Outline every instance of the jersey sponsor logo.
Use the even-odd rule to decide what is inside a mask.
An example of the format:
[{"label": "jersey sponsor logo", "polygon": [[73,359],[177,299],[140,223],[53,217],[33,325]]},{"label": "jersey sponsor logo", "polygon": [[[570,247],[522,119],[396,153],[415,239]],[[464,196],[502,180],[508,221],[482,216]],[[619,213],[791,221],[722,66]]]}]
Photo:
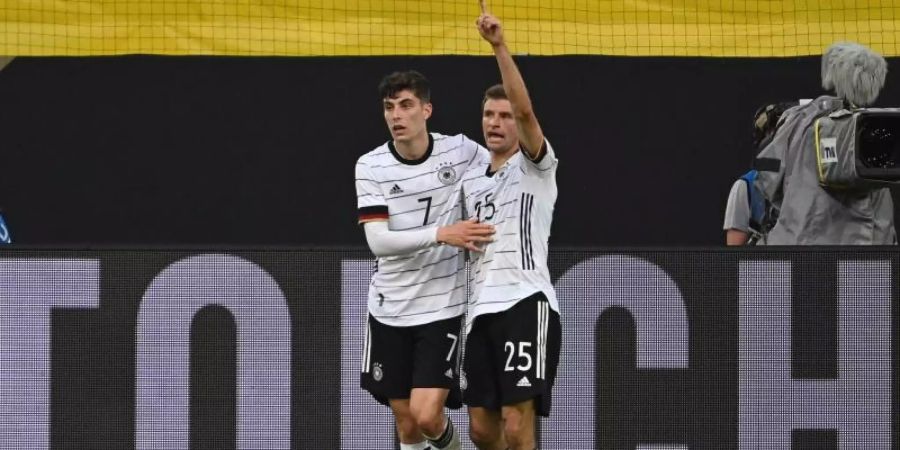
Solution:
[{"label": "jersey sponsor logo", "polygon": [[455,183],[458,177],[458,176],[451,162],[444,162],[439,165],[437,172],[438,180],[445,185],[451,185]]},{"label": "jersey sponsor logo", "polygon": [[530,382],[527,377],[528,376],[523,376],[517,383],[517,387],[530,387],[532,386]]},{"label": "jersey sponsor logo", "polygon": [[398,184],[394,184],[392,188],[391,188],[389,192],[391,195],[395,195],[400,194],[404,192],[402,188],[400,188]]},{"label": "jersey sponsor logo", "polygon": [[380,363],[374,363],[373,372],[373,379],[376,381],[381,381],[383,378],[383,372],[382,367]]}]

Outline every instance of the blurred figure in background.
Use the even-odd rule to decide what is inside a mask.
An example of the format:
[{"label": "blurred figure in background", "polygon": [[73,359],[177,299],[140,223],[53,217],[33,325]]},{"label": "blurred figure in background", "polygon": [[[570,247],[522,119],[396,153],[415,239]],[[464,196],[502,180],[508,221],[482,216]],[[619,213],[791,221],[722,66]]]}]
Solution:
[{"label": "blurred figure in background", "polygon": [[[757,168],[765,165],[764,161],[756,160],[753,165],[755,168],[742,175],[733,184],[727,201],[723,227],[727,245],[753,245],[764,243],[767,232],[774,224],[778,216],[778,206],[767,200],[755,184],[759,172]],[[810,100],[766,104],[759,108],[753,116],[752,139],[754,155],[758,155],[772,140],[781,120],[782,115],[788,110],[797,106],[807,104]],[[769,165],[777,170],[777,162]]]},{"label": "blurred figure in background", "polygon": [[[780,206],[778,218],[764,240],[767,245],[887,245],[895,243],[893,204],[886,182],[891,176],[873,182],[860,176],[854,153],[861,151],[846,134],[856,132],[856,113],[876,100],[884,84],[888,67],[884,58],[863,45],[841,41],[829,47],[822,57],[822,86],[835,94],[821,96],[808,103],[785,112],[771,142],[764,148],[757,159],[758,174],[754,183],[769,203]],[[838,181],[834,176],[837,170],[843,171]],[[822,124],[830,124],[833,129],[823,128]],[[897,180],[897,173],[890,173]]]},{"label": "blurred figure in background", "polygon": [[0,210],[0,244],[12,244],[11,234],[4,218],[2,210]]}]

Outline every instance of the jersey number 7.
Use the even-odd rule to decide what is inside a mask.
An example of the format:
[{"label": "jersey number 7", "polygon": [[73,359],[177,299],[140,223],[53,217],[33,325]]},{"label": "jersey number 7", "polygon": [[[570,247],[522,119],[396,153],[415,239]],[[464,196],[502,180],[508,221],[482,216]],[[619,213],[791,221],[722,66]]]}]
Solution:
[{"label": "jersey number 7", "polygon": [[427,198],[422,198],[418,199],[418,202],[426,202],[425,210],[425,214],[424,218],[423,225],[427,225],[428,223],[429,215],[432,201],[432,197],[425,197]]}]

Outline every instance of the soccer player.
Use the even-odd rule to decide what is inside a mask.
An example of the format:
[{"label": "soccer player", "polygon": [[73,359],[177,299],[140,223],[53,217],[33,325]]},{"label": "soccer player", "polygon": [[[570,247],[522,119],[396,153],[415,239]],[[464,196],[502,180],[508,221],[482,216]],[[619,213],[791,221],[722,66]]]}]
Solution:
[{"label": "soccer player", "polygon": [[459,439],[443,407],[461,407],[458,389],[458,358],[460,333],[466,306],[465,280],[459,247],[478,251],[477,243],[490,241],[493,226],[460,220],[460,184],[464,170],[489,159],[486,149],[463,135],[449,136],[428,132],[426,123],[432,112],[429,83],[419,72],[395,72],[385,77],[379,86],[385,120],[393,139],[358,158],[355,171],[359,221],[363,225],[369,246],[378,259],[368,295],[368,315],[361,384],[375,399],[391,408],[394,415],[402,450],[441,449],[459,449]]},{"label": "soccer player", "polygon": [[464,176],[463,189],[467,216],[497,227],[494,241],[484,245],[483,253],[473,253],[470,284],[472,289],[467,318],[468,334],[464,351],[463,398],[469,409],[471,439],[481,450],[536,449],[535,424],[536,415],[548,416],[551,403],[551,389],[555,378],[561,342],[559,309],[547,266],[548,240],[557,193],[556,180],[557,159],[537,120],[522,77],[505,43],[500,21],[484,11],[476,22],[480,34],[493,47],[503,82],[486,90],[482,107],[482,125],[485,141],[491,155],[490,162],[470,169]]}]

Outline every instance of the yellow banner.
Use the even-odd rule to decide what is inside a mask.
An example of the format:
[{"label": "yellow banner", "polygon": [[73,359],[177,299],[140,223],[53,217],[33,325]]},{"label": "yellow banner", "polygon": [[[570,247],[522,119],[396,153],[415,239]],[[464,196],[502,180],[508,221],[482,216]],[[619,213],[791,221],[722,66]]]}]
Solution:
[{"label": "yellow banner", "polygon": [[[0,0],[0,56],[64,56],[128,54],[289,56],[406,55],[482,55],[490,52],[473,27],[479,11],[478,0],[338,0],[308,1],[262,0]],[[642,56],[675,56],[748,57],[814,55],[838,39],[861,42],[888,56],[900,56],[900,3],[892,0],[683,0],[590,1],[586,0],[488,0],[488,7],[504,22],[511,47],[515,53],[542,55],[587,54]]]}]

